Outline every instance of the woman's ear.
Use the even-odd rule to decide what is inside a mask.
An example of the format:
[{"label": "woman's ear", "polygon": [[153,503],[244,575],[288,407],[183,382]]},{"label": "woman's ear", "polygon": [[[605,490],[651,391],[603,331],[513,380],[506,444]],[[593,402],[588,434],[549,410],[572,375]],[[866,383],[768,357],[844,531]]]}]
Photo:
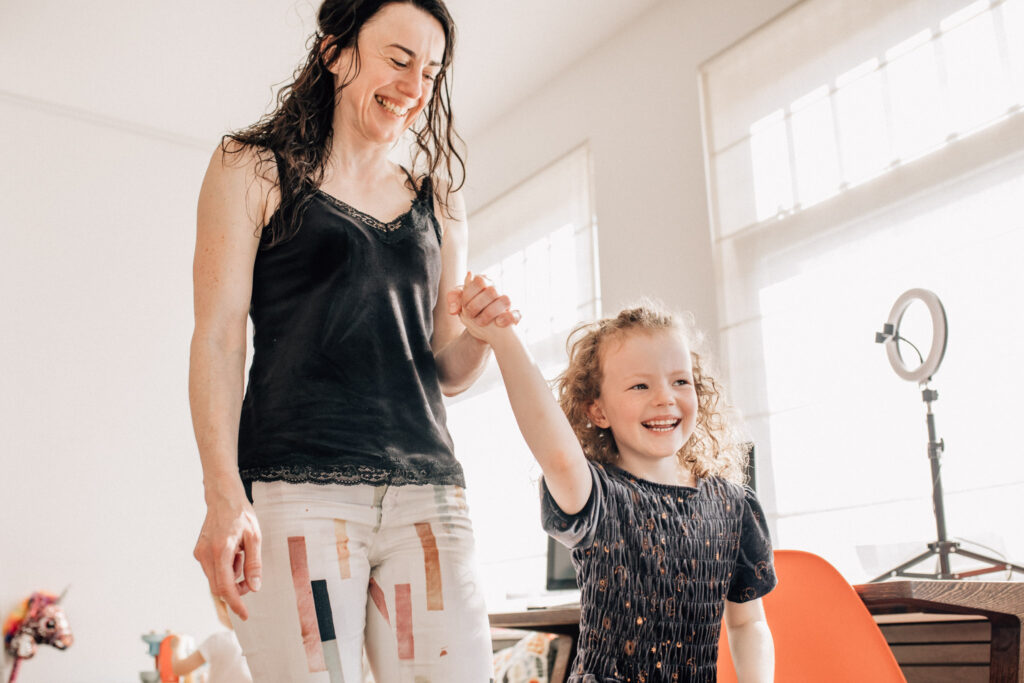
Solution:
[{"label": "woman's ear", "polygon": [[321,41],[319,49],[321,60],[327,69],[339,77],[343,74],[348,74],[352,67],[354,62],[353,57],[354,51],[354,47],[341,47],[336,41],[336,37],[331,35],[326,35]]},{"label": "woman's ear", "polygon": [[592,423],[600,428],[608,428],[610,424],[603,410],[600,405],[600,400],[596,400],[589,404],[587,408],[587,413]]},{"label": "woman's ear", "polygon": [[331,44],[335,37],[331,35],[326,35],[321,38],[318,49],[320,58],[324,65],[329,65],[332,58],[337,52],[337,46]]}]

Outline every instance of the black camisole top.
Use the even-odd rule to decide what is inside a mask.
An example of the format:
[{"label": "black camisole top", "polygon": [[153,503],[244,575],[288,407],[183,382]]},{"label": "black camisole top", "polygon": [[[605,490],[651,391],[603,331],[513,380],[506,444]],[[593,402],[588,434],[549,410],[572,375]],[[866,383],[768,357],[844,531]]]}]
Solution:
[{"label": "black camisole top", "polygon": [[271,248],[260,248],[255,259],[250,314],[254,329],[254,353],[241,412],[237,459],[242,482],[263,481],[333,484],[465,484],[461,465],[455,460],[430,340],[441,271],[441,230],[434,212],[430,177],[423,179],[407,213],[386,224],[323,192],[317,190],[294,237]]}]

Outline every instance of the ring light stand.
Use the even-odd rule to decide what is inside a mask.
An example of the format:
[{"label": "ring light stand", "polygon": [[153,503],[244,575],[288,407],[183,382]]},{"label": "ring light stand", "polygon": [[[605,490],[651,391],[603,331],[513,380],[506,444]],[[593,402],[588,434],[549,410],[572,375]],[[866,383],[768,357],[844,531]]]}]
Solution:
[{"label": "ring light stand", "polygon": [[[947,342],[947,321],[943,306],[935,293],[924,289],[910,289],[897,299],[881,332],[876,333],[875,342],[885,344],[889,362],[897,375],[906,380],[916,382],[922,389],[922,399],[926,405],[926,417],[928,433],[928,454],[931,468],[933,509],[936,522],[937,540],[928,544],[926,551],[873,579],[872,583],[898,577],[933,579],[961,579],[1004,570],[1024,572],[1024,567],[963,549],[958,542],[947,540],[943,493],[941,478],[941,457],[944,450],[944,441],[937,438],[932,403],[938,399],[938,392],[929,388],[928,384],[939,367],[944,356]],[[921,364],[912,370],[906,364],[901,353],[899,341],[910,342],[900,336],[899,329],[905,312],[914,301],[921,301],[927,306],[932,320],[932,346],[926,358],[920,355]],[[985,567],[975,570],[953,573],[950,568],[950,555],[960,555],[985,563]],[[934,556],[938,556],[939,570],[933,573],[912,572],[907,570]]]}]

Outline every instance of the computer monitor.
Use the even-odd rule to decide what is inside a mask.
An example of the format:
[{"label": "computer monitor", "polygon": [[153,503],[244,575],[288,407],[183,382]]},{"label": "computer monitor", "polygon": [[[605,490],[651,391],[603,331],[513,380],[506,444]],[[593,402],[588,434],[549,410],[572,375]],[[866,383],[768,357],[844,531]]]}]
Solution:
[{"label": "computer monitor", "polygon": [[571,561],[571,551],[553,538],[548,535],[547,542],[547,570],[546,589],[550,591],[575,589],[578,587],[576,573]]},{"label": "computer monitor", "polygon": [[[546,586],[547,590],[559,590],[574,589],[578,588],[576,573],[571,561],[571,551],[560,543],[549,536],[547,540],[547,569]],[[747,484],[756,491],[756,479],[755,452],[754,443],[749,443],[748,462],[746,470]]]}]

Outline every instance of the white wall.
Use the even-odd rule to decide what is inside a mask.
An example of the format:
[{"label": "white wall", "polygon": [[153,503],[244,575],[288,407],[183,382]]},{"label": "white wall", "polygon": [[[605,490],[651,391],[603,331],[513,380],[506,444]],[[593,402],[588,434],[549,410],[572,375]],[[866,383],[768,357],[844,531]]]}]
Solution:
[{"label": "white wall", "polygon": [[0,101],[0,140],[5,168],[0,177],[2,244],[0,248],[0,356],[3,360],[0,400],[0,508],[6,512],[0,530],[0,612],[5,615],[34,589],[58,592],[71,585],[64,603],[77,641],[65,653],[46,647],[23,665],[20,679],[27,681],[138,681],[138,672],[154,666],[139,635],[150,630],[176,629],[203,636],[218,627],[204,579],[190,553],[204,513],[200,469],[190,426],[187,398],[188,343],[191,331],[191,264],[196,196],[210,150],[53,114],[9,99]]}]

